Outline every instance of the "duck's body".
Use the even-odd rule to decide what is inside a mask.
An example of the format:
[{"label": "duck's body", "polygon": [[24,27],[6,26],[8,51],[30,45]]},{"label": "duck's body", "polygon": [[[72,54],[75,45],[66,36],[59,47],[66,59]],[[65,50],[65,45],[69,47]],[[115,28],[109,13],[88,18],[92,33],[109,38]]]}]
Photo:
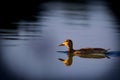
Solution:
[{"label": "duck's body", "polygon": [[[72,56],[77,56],[85,58],[105,58],[105,57],[109,58],[110,57],[106,56],[107,50],[102,48],[82,48],[78,50],[74,50],[73,47],[73,45],[72,40],[68,39],[66,40],[61,44],[58,46],[66,46],[68,48],[68,52],[72,54],[74,55]],[[109,50],[109,49],[108,48],[108,50]]]},{"label": "duck's body", "polygon": [[77,50],[73,50],[73,54],[76,56],[77,56],[85,58],[105,58],[105,57],[109,58],[110,57],[106,56],[107,52],[107,50],[102,48],[84,48]]}]

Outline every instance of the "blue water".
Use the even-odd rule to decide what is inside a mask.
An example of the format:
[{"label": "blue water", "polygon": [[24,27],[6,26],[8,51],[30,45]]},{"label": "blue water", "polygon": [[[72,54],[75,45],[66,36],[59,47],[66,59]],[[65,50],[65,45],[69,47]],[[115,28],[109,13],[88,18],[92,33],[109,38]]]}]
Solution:
[{"label": "blue water", "polygon": [[[53,2],[49,2],[51,3],[47,3],[43,4],[43,9],[45,9],[45,11],[40,12],[39,16],[36,16],[38,20],[38,21],[34,22],[30,22],[22,21],[14,24],[18,24],[19,29],[15,33],[9,34],[2,34],[2,40],[1,38],[2,46],[1,44],[2,52],[2,59],[5,64],[7,69],[11,71],[8,72],[21,77],[23,77],[28,80],[34,79],[32,80],[45,78],[52,79],[62,79],[60,80],[67,79],[73,80],[78,79],[86,79],[90,80],[101,78],[99,79],[103,79],[107,76],[109,76],[117,69],[116,65],[119,60],[120,52],[118,46],[118,38],[119,32],[118,34],[115,28],[116,26],[118,26],[113,23],[115,20],[113,16],[110,13],[106,6],[103,2],[93,2],[86,4],[65,3]],[[64,47],[59,47],[58,45],[64,41],[66,39],[71,39],[73,40],[74,48],[78,49],[86,47],[98,47],[108,49],[108,48],[112,49],[108,52],[111,59],[105,59],[107,58],[99,59],[86,59],[82,58],[74,57],[74,61],[72,65],[69,67],[64,66],[64,64],[57,59],[60,58],[66,58],[66,55],[58,53],[61,51],[62,53],[66,53],[66,48]]]},{"label": "blue water", "polygon": [[116,57],[120,57],[120,51],[110,51],[109,53],[108,51],[108,56],[112,56],[111,57],[113,56]]}]

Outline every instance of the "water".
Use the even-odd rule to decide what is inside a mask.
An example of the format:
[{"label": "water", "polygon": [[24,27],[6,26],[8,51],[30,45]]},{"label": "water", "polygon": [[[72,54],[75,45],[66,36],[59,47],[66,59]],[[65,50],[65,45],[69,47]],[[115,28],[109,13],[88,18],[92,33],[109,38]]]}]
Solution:
[{"label": "water", "polygon": [[94,2],[86,4],[64,3],[55,2],[51,2],[43,4],[43,9],[45,9],[45,11],[40,12],[40,16],[35,16],[39,19],[35,22],[31,22],[21,21],[13,24],[18,24],[18,30],[16,31],[9,31],[12,33],[1,34],[1,39],[2,59],[5,65],[5,69],[6,67],[13,75],[22,77],[29,80],[34,79],[41,79],[45,78],[52,79],[71,79],[69,80],[76,79],[104,79],[107,77],[105,76],[110,76],[112,72],[115,73],[116,67],[117,69],[116,65],[119,59],[119,56],[111,56],[111,59],[104,58],[102,59],[87,59],[76,57],[74,57],[74,59],[73,64],[69,67],[64,66],[63,63],[58,60],[58,58],[66,58],[66,54],[62,54],[57,52],[58,51],[66,51],[66,47],[59,47],[58,45],[64,41],[66,39],[73,39],[74,49],[78,49],[86,47],[99,47],[107,49],[110,48],[111,50],[109,51],[119,51],[118,46],[118,33],[116,33],[116,28],[115,30],[116,25],[113,23],[115,19],[114,18],[110,13],[104,3],[100,2],[98,3]]}]

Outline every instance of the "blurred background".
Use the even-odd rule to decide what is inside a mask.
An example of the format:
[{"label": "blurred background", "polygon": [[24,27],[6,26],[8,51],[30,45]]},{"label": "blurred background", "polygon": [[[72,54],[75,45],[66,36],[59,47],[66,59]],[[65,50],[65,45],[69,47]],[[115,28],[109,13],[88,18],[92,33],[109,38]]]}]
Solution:
[{"label": "blurred background", "polygon": [[120,12],[119,8],[120,6],[118,0],[15,0],[17,1],[9,0],[2,0],[0,3],[0,80],[57,80],[95,80],[120,80],[120,70],[119,63],[120,65],[120,60],[119,56],[113,56],[115,55],[110,56],[111,59],[104,58],[102,59],[87,59],[76,57],[74,58],[72,66],[68,67],[64,66],[63,63],[58,60],[58,58],[66,58],[66,54],[59,53],[56,51],[65,51],[67,48],[57,46],[66,39],[73,39],[74,49],[79,49],[85,47],[99,47],[107,49],[110,48],[110,51],[119,51],[120,22]]}]

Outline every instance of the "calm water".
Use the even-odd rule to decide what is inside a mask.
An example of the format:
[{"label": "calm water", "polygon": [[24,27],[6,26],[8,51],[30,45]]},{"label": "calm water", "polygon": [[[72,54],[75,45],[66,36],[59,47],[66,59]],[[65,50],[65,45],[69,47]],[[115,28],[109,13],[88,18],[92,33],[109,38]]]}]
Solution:
[{"label": "calm water", "polygon": [[107,76],[111,76],[110,72],[111,73],[119,67],[115,67],[119,59],[119,57],[115,57],[111,56],[111,59],[104,58],[102,59],[87,59],[76,57],[74,57],[74,60],[72,66],[68,67],[64,66],[63,63],[58,60],[58,58],[66,58],[66,54],[64,54],[56,52],[57,51],[65,51],[67,47],[59,47],[58,45],[64,41],[66,39],[72,39],[74,44],[74,49],[77,49],[85,47],[99,47],[107,49],[110,48],[111,50],[109,51],[117,51],[119,50],[117,45],[118,43],[118,34],[115,29],[116,25],[112,22],[114,22],[114,18],[110,13],[104,3],[100,2],[98,3],[94,2],[94,3],[83,4],[61,3],[53,2],[51,2],[43,4],[43,8],[46,10],[41,12],[39,16],[35,16],[39,19],[35,22],[29,22],[21,21],[14,24],[18,24],[19,29],[16,31],[13,30],[11,34],[2,34],[1,40],[2,44],[1,46],[2,50],[2,59],[5,64],[5,67],[9,69],[11,73],[17,76],[23,77],[28,80],[35,79],[47,78],[52,79],[56,78],[57,79],[90,79],[99,79],[97,78],[103,79]]}]

